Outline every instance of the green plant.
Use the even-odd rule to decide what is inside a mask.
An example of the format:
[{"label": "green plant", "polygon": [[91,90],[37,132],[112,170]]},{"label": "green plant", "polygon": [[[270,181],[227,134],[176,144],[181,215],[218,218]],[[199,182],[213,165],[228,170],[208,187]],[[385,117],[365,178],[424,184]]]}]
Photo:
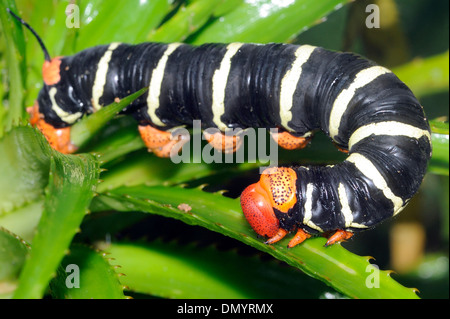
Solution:
[{"label": "green plant", "polygon": [[[80,9],[81,28],[67,28],[64,12],[70,1],[32,0],[2,0],[0,4],[1,34],[0,50],[2,71],[0,122],[0,297],[41,298],[47,295],[57,298],[121,298],[132,295],[178,298],[313,298],[332,296],[358,298],[417,298],[414,289],[405,287],[390,276],[391,271],[381,271],[379,288],[373,289],[366,282],[371,269],[370,257],[360,257],[340,245],[324,248],[325,238],[314,238],[293,249],[286,249],[287,241],[271,246],[263,244],[244,220],[237,197],[242,189],[258,176],[256,168],[263,163],[227,164],[175,164],[146,153],[133,121],[124,117],[112,120],[92,138],[90,130],[98,122],[78,124],[78,139],[87,142],[77,155],[62,155],[52,150],[39,132],[26,124],[25,105],[31,105],[36,97],[41,83],[42,54],[36,42],[5,12],[7,7],[23,16],[42,36],[52,56],[72,54],[85,48],[114,41],[137,43],[145,41],[184,41],[192,43],[241,41],[246,42],[289,42],[309,39],[316,45],[341,47],[328,37],[321,38],[327,23],[319,25],[332,12],[331,30],[338,32],[337,25],[343,30],[343,22],[353,17],[347,0],[247,1],[242,0],[142,1],[81,0],[76,2]],[[392,68],[415,91],[428,113],[427,98],[438,93],[448,94],[448,51],[418,61],[407,59],[404,65]],[[434,192],[436,180],[445,182],[436,197],[441,204],[442,216],[448,215],[448,124],[435,119],[432,123],[434,153],[429,169],[431,182],[426,182],[421,193]],[[343,159],[327,140],[319,135],[308,149],[297,152],[280,152],[280,162],[336,162]],[[80,290],[66,287],[67,267],[70,263],[80,267]],[[445,256],[448,242],[448,227],[443,233],[438,256]],[[266,253],[291,266],[286,267],[273,259],[267,261],[255,255],[257,251]],[[449,115],[444,106],[429,111],[437,116]],[[370,246],[355,247],[368,255]],[[418,204],[411,203],[409,209],[421,209]],[[231,190],[227,197],[222,189]]]}]

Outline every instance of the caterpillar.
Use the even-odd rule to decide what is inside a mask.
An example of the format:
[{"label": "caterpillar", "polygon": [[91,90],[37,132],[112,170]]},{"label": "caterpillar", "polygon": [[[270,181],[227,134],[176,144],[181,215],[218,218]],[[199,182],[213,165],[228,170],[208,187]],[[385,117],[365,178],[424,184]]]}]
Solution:
[{"label": "caterpillar", "polygon": [[344,161],[336,165],[316,166],[272,167],[263,172],[258,182],[245,188],[240,197],[243,213],[256,234],[268,237],[267,244],[275,243],[291,232],[296,232],[287,246],[294,247],[313,235],[330,233],[326,246],[348,239],[356,232],[368,229],[399,213],[418,190],[426,171],[431,154],[431,132],[423,108],[408,87],[389,70],[353,53],[336,52],[308,45],[278,44],[215,43],[196,46],[179,43],[144,43],[135,45],[116,43],[90,48],[71,56],[51,58],[38,36],[23,20],[16,16],[38,39],[44,51],[43,86],[33,107],[29,109],[32,124],[40,129],[55,149],[67,153],[77,151],[70,141],[70,126],[81,118],[144,87],[149,89],[123,111],[137,119],[140,134],[148,149],[165,158],[176,140],[170,140],[170,129],[200,120],[204,127],[216,127],[222,132],[217,136],[207,136],[207,141],[224,152],[234,152],[239,141],[224,134],[231,128],[279,128],[279,133],[273,136],[280,146],[289,149],[304,148],[318,129],[326,133],[338,147],[349,154]]}]

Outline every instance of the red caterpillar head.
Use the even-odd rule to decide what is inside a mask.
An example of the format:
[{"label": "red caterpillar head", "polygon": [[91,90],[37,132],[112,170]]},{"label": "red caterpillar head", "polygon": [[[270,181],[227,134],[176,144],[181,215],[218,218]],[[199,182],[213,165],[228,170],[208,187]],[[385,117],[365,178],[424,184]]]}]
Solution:
[{"label": "red caterpillar head", "polygon": [[294,170],[284,167],[281,168],[275,167],[264,170],[259,182],[248,186],[243,192],[241,196],[241,205],[245,216],[247,220],[256,233],[260,235],[271,237],[268,242],[272,243],[284,237],[287,231],[280,228],[279,221],[276,216],[273,209],[274,208],[283,213],[287,213],[297,202],[296,195],[296,180],[297,176]]}]

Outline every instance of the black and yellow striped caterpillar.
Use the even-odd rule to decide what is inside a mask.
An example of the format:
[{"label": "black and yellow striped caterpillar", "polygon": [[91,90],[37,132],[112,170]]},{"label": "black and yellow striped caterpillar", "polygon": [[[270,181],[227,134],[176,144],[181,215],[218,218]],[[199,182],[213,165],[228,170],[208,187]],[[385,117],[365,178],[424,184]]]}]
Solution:
[{"label": "black and yellow striped caterpillar", "polygon": [[[420,104],[409,89],[390,71],[352,53],[339,53],[307,45],[273,44],[262,45],[237,43],[194,46],[178,43],[144,43],[136,45],[117,43],[90,48],[72,56],[51,58],[40,40],[46,56],[43,71],[44,85],[31,112],[33,123],[41,129],[53,147],[63,152],[73,152],[77,147],[70,142],[70,126],[82,117],[99,109],[144,87],[148,87],[148,91],[125,110],[138,121],[141,135],[147,146],[159,156],[167,156],[173,143],[168,130],[181,125],[192,125],[192,120],[201,120],[203,127],[214,127],[223,132],[231,128],[279,128],[281,132],[274,137],[281,146],[290,149],[305,147],[315,130],[322,130],[341,148],[349,153],[346,160],[334,166],[282,167],[268,169],[263,173],[259,182],[246,188],[241,196],[242,209],[249,223],[258,234],[269,237],[268,243],[274,243],[293,230],[298,231],[288,245],[292,247],[314,234],[334,231],[326,245],[350,238],[354,232],[370,228],[401,211],[418,189],[424,176],[431,153],[430,127]],[[234,151],[237,143],[234,136],[230,142],[224,134],[218,138],[207,137],[214,147]]]}]

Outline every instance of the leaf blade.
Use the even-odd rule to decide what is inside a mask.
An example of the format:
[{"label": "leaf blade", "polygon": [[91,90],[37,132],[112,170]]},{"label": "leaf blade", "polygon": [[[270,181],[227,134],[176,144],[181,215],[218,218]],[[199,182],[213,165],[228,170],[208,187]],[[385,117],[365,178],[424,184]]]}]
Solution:
[{"label": "leaf blade", "polygon": [[82,245],[79,244],[71,246],[69,255],[65,256],[58,271],[58,275],[50,284],[53,297],[61,299],[124,299],[123,288],[118,279],[118,275],[101,252],[97,252],[90,248]]},{"label": "leaf blade", "polygon": [[13,298],[41,298],[50,280],[55,274],[57,267],[68,250],[71,241],[78,229],[94,194],[94,190],[97,183],[99,172],[97,161],[90,155],[83,155],[77,156],[55,153],[51,160],[49,185],[46,194],[43,213],[37,228],[37,232],[34,238],[31,253],[22,271],[19,281],[19,285]]},{"label": "leaf blade", "polygon": [[[368,274],[366,270],[369,265],[368,258],[355,255],[348,251],[338,244],[324,249],[326,238],[318,238],[310,239],[293,249],[287,249],[285,239],[280,244],[272,245],[265,245],[256,235],[245,220],[242,213],[239,200],[227,198],[217,194],[206,193],[198,189],[188,189],[177,187],[169,187],[157,186],[153,187],[137,186],[135,187],[123,187],[101,195],[96,198],[97,209],[111,208],[121,211],[135,210],[157,214],[178,219],[188,224],[201,226],[239,240],[291,265],[300,269],[309,275],[326,283],[338,291],[352,298],[418,298],[413,289],[405,288],[389,276],[389,272],[380,271],[380,285],[384,289],[371,289],[365,283]],[[175,207],[183,203],[190,205],[191,211],[185,212]]]},{"label": "leaf blade", "polygon": [[198,44],[212,42],[255,42],[259,43],[280,42],[284,42],[288,41],[303,30],[311,26],[334,10],[339,8],[349,1],[341,0],[328,0],[322,1],[304,0],[277,2],[269,0],[256,0],[254,1],[246,1],[233,10],[216,20],[212,23],[195,37],[192,42]]}]

